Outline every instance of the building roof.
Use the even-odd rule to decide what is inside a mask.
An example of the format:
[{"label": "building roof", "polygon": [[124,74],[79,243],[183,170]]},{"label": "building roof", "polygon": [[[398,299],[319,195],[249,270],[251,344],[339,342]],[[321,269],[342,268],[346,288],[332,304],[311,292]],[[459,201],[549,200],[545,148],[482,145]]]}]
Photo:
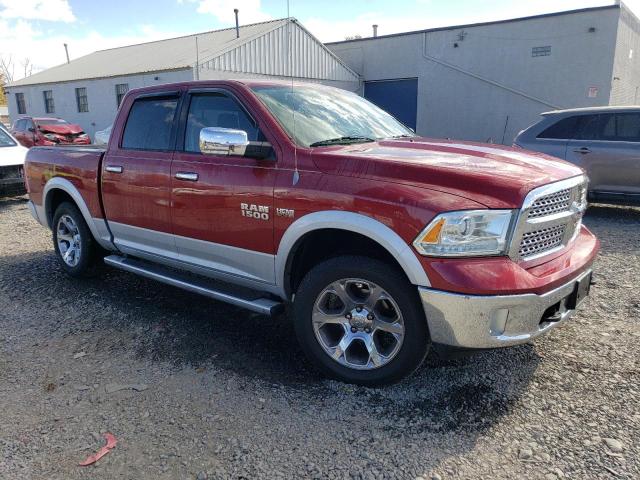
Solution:
[{"label": "building roof", "polygon": [[[126,75],[193,68],[196,64],[208,61],[285,25],[289,22],[296,22],[293,17],[240,26],[240,37],[236,38],[236,27],[217,30],[174,38],[115,48],[98,51],[73,60],[69,63],[56,66],[12,83],[10,87],[122,76]],[[196,37],[198,46],[196,51]]]},{"label": "building roof", "polygon": [[615,3],[617,4],[595,7],[578,9],[531,16],[508,19],[468,24],[441,27],[397,33],[385,35],[380,35],[376,37],[366,37],[334,42],[329,42],[325,45],[337,45],[371,40],[375,40],[394,37],[432,32],[452,30],[457,30],[469,28],[502,24],[523,21],[540,19],[565,15],[613,9],[619,9],[623,8],[627,11],[630,11],[621,3]]}]

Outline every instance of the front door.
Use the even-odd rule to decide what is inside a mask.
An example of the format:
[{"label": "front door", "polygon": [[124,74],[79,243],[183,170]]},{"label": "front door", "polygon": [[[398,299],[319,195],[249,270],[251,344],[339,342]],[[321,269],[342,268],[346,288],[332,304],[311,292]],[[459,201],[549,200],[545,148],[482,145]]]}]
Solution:
[{"label": "front door", "polygon": [[177,115],[179,98],[176,92],[130,99],[124,109],[130,108],[126,126],[119,125],[114,133],[119,139],[119,144],[109,149],[102,166],[102,193],[105,211],[116,246],[122,251],[133,255],[175,258],[176,251],[172,233],[171,212],[171,165],[175,140],[175,119]]},{"label": "front door", "polygon": [[273,198],[276,169],[275,158],[261,160],[247,157],[201,154],[199,147],[200,130],[208,126],[244,130],[251,142],[265,141],[263,135],[256,121],[230,92],[223,90],[193,92],[185,103],[183,138],[178,140],[178,148],[173,161],[171,175],[172,179],[173,227],[178,254],[181,261],[207,270],[213,275],[229,275],[256,282],[274,283]]},{"label": "front door", "polygon": [[640,113],[610,113],[584,116],[581,126],[575,138],[569,141],[567,148],[567,160],[584,168],[588,173],[590,180],[590,190],[597,192],[617,194],[640,194]]}]

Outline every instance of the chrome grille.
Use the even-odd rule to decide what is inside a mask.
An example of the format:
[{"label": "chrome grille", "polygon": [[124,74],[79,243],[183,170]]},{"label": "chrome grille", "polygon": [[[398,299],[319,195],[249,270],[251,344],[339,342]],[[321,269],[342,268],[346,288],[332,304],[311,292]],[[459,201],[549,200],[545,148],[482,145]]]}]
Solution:
[{"label": "chrome grille", "polygon": [[569,244],[580,229],[583,211],[586,207],[586,196],[587,182],[585,177],[576,177],[538,188],[529,193],[525,199],[511,242],[510,257],[516,261],[533,259],[551,252]]},{"label": "chrome grille", "polygon": [[553,215],[553,214],[569,210],[572,202],[572,189],[565,189],[549,195],[546,195],[536,200],[531,207],[528,213],[528,218],[536,218]]},{"label": "chrome grille", "polygon": [[565,224],[525,233],[523,236],[520,244],[519,255],[524,258],[544,252],[561,246],[566,232],[567,225]]}]

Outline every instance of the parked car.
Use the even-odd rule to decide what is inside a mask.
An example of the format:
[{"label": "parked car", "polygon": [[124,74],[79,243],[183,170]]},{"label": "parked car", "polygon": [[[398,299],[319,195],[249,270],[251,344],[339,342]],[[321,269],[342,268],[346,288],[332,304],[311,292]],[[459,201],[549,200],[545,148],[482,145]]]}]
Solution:
[{"label": "parked car", "polygon": [[601,107],[593,108],[555,111],[542,114],[543,119],[519,134],[515,141],[515,145],[527,149],[545,153],[568,161],[583,168],[589,176],[589,199],[593,201],[628,204],[640,204],[640,107]]},{"label": "parked car", "polygon": [[20,144],[28,148],[35,146],[76,145],[87,145],[91,143],[89,136],[83,130],[79,125],[69,123],[64,120],[57,118],[44,118],[20,117],[14,124],[12,130],[13,135],[17,138]]},{"label": "parked car", "polygon": [[0,197],[25,194],[24,175],[24,165],[27,149],[19,144],[4,127],[0,124]]},{"label": "parked car", "polygon": [[443,351],[478,350],[526,343],[567,321],[589,293],[592,265],[600,243],[581,221],[586,205],[586,179],[581,168],[547,156],[506,147],[421,138],[359,95],[327,86],[244,80],[172,84],[129,91],[120,108],[111,134],[119,140],[104,148],[33,148],[27,156],[26,171],[32,216],[53,231],[55,251],[63,269],[75,278],[87,274],[98,259],[98,246],[109,252],[104,260],[108,265],[264,314],[275,314],[291,303],[297,336],[304,351],[321,371],[339,380],[374,386],[397,381],[417,369],[433,345]]},{"label": "parked car", "polygon": [[94,138],[94,144],[97,145],[106,145],[108,144],[112,129],[112,125],[101,131],[96,131]]}]

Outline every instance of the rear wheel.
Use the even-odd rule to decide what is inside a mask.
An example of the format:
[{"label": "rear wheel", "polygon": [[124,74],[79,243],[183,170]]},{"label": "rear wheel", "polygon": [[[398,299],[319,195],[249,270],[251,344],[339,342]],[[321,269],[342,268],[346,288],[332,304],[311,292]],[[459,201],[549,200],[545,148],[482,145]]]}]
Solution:
[{"label": "rear wheel", "polygon": [[430,343],[424,312],[419,301],[416,289],[397,269],[380,261],[365,257],[345,256],[328,260],[314,267],[305,277],[301,283],[295,298],[294,306],[296,333],[305,352],[312,362],[326,375],[347,382],[370,386],[377,386],[396,382],[410,374],[418,368],[427,354]]},{"label": "rear wheel", "polygon": [[56,209],[53,220],[53,243],[59,261],[64,270],[73,277],[80,277],[89,276],[93,273],[96,262],[97,245],[79,209],[72,203],[64,202]]}]

